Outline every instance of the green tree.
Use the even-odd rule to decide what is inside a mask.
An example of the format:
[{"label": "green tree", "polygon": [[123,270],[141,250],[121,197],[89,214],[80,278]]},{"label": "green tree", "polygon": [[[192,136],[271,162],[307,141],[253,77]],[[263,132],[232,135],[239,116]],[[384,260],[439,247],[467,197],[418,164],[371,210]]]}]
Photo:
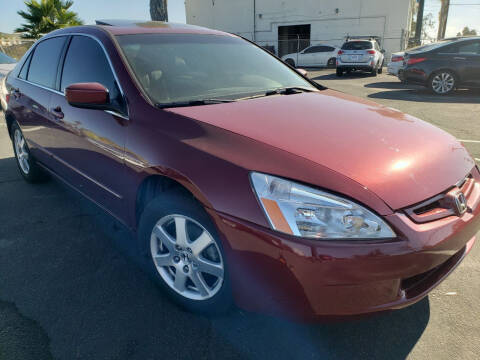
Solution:
[{"label": "green tree", "polygon": [[24,2],[27,8],[27,11],[18,11],[19,15],[27,21],[18,28],[14,31],[26,33],[22,36],[29,38],[38,38],[42,35],[57,29],[66,27],[80,25],[84,23],[79,19],[77,13],[69,10],[73,4],[73,1],[67,0],[30,0]]},{"label": "green tree", "polygon": [[471,29],[467,26],[466,25],[462,31],[457,33],[457,36],[475,36],[477,35],[477,31],[475,29]]},{"label": "green tree", "polygon": [[150,9],[151,19],[155,21],[168,21],[167,0],[150,0]]}]

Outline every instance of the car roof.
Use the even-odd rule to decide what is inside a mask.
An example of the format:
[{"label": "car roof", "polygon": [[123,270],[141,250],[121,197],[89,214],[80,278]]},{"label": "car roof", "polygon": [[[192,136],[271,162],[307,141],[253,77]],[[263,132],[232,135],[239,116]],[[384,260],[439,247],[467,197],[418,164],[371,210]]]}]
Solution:
[{"label": "car roof", "polygon": [[224,35],[232,35],[224,32],[194,25],[169,22],[156,21],[134,20],[121,20],[117,19],[111,20],[96,20],[96,25],[113,34],[114,35],[135,34],[156,33],[190,33],[201,34]]},{"label": "car roof", "polygon": [[107,32],[113,35],[144,34],[168,33],[175,34],[199,34],[231,36],[235,37],[236,35],[203,27],[192,25],[168,22],[136,20],[96,20],[96,25],[83,25],[59,29],[47,34],[44,38],[61,35],[66,35],[76,33],[87,33],[91,32],[91,29],[99,29]]}]

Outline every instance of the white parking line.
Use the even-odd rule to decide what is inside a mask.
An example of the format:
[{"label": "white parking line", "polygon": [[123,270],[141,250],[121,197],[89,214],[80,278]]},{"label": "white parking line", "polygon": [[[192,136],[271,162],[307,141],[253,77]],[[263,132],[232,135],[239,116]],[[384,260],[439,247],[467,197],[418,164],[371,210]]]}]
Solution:
[{"label": "white parking line", "polygon": [[466,140],[458,139],[458,141],[468,143],[480,143],[480,140]]}]

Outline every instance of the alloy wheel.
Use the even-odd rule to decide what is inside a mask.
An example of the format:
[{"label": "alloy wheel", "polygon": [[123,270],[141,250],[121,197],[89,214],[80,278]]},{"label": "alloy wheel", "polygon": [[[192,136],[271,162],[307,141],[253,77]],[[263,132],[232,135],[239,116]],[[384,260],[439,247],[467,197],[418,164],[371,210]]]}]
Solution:
[{"label": "alloy wheel", "polygon": [[29,154],[26,142],[20,130],[16,129],[14,133],[14,143],[17,160],[20,167],[24,174],[28,174],[30,171]]},{"label": "alloy wheel", "polygon": [[436,93],[441,94],[446,94],[453,90],[455,84],[455,80],[453,76],[449,73],[448,72],[444,72],[435,75],[432,80],[432,88]]},{"label": "alloy wheel", "polygon": [[186,216],[180,215],[168,215],[158,220],[151,233],[150,244],[151,255],[158,273],[169,287],[179,294],[191,300],[205,300],[214,296],[222,287],[224,276],[224,264],[220,250],[212,235],[198,222]]}]

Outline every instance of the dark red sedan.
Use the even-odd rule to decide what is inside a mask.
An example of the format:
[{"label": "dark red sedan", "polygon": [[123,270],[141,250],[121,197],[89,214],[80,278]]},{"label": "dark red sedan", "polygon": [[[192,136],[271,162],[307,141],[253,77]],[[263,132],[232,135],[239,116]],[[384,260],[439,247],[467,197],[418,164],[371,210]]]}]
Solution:
[{"label": "dark red sedan", "polygon": [[47,173],[69,184],[127,226],[134,233],[147,265],[169,297],[191,311],[224,312],[233,302],[249,310],[304,317],[358,314],[404,307],[423,298],[459,264],[472,247],[480,224],[480,173],[465,148],[450,135],[402,112],[325,88],[313,82],[261,48],[237,36],[203,28],[163,23],[104,23],[98,26],[83,26],[55,31],[39,40],[8,77],[9,105],[6,118],[21,175],[29,182],[42,181]]}]

